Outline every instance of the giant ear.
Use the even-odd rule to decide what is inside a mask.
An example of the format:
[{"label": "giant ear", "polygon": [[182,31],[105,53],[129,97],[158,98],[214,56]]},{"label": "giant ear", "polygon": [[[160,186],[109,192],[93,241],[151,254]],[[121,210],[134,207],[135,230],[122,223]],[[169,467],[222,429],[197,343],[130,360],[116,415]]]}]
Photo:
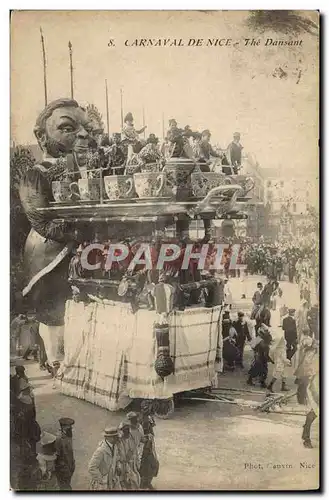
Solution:
[{"label": "giant ear", "polygon": [[46,131],[45,130],[38,127],[37,126],[34,130],[34,133],[39,145],[41,149],[44,149],[46,143],[47,137]]}]

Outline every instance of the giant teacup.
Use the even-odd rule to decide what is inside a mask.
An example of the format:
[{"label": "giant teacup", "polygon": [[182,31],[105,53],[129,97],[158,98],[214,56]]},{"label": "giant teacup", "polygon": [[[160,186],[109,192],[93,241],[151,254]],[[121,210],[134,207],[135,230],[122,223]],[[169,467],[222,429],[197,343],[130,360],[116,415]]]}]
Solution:
[{"label": "giant teacup", "polygon": [[222,185],[231,184],[231,179],[226,176],[225,174],[213,172],[203,172],[199,171],[191,174],[192,189],[194,197],[202,198],[206,196],[210,190],[214,188]]},{"label": "giant teacup", "polygon": [[110,200],[124,199],[128,199],[134,197],[135,193],[134,186],[133,177],[129,175],[113,175],[111,176],[105,176],[104,179],[105,190],[107,195]]},{"label": "giant teacup", "polygon": [[[103,183],[103,179],[79,179],[78,182],[71,183],[70,187],[75,196],[79,197],[83,201],[99,201],[101,197],[101,187],[100,182]],[[105,185],[103,184],[102,188]]]},{"label": "giant teacup", "polygon": [[139,198],[155,198],[163,195],[164,191],[166,177],[164,173],[150,172],[144,172],[142,173],[137,173],[133,175],[134,179],[135,189],[137,194]]},{"label": "giant teacup", "polygon": [[166,183],[165,194],[172,197],[178,201],[185,201],[192,197],[191,173],[195,170],[195,162],[188,158],[170,158],[166,163],[164,170],[166,174]]}]

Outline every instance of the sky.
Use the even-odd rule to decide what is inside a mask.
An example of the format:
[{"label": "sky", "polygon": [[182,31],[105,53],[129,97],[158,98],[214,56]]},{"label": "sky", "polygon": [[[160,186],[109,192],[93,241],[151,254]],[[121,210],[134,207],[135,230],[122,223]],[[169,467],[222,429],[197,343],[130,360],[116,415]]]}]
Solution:
[{"label": "sky", "polygon": [[[144,107],[148,133],[153,132],[162,138],[162,114],[167,128],[168,119],[175,117],[181,127],[188,124],[195,130],[211,129],[213,142],[225,148],[232,138],[233,132],[239,131],[246,152],[253,153],[263,168],[283,168],[290,174],[317,176],[318,162],[318,38],[311,35],[304,34],[291,40],[302,40],[302,46],[286,47],[265,46],[266,38],[289,40],[287,36],[279,36],[271,31],[261,35],[250,32],[245,23],[248,12],[231,11],[205,12],[197,11],[173,12],[86,12],[27,11],[13,13],[11,32],[11,123],[12,139],[19,144],[35,143],[33,128],[36,117],[44,105],[43,72],[39,26],[43,29],[47,58],[48,101],[61,97],[69,97],[70,89],[68,40],[73,44],[74,96],[81,104],[94,103],[101,112],[105,122],[105,78],[108,82],[110,118],[110,132],[120,131],[120,88],[123,89],[124,112],[132,111],[137,129],[142,125],[142,111]],[[129,43],[141,39],[182,39],[185,45],[181,47],[125,47],[125,40]],[[232,46],[222,47],[204,46],[210,38],[231,39]],[[187,45],[189,38],[204,39],[204,45],[197,47]],[[253,37],[261,43],[255,47],[245,46],[244,40]],[[285,78],[273,77],[276,68],[281,68],[287,74]],[[114,39],[115,47],[108,47],[109,39]],[[313,20],[317,21],[316,14],[309,13]]]}]

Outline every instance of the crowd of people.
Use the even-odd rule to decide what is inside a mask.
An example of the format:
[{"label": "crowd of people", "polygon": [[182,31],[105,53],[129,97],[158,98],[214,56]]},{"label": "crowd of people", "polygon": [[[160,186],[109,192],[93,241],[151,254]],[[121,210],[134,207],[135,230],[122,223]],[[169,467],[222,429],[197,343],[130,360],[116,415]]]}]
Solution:
[{"label": "crowd of people", "polygon": [[[108,175],[134,174],[143,171],[158,171],[162,170],[167,160],[174,157],[188,158],[199,164],[202,171],[210,171],[212,166],[226,175],[238,174],[242,164],[242,151],[243,147],[240,142],[240,133],[234,132],[233,139],[226,149],[215,148],[210,144],[211,132],[207,129],[201,132],[193,131],[189,125],[179,129],[176,119],[169,119],[169,127],[163,142],[152,132],[145,138],[146,125],[139,129],[135,129],[133,114],[129,111],[124,118],[124,124],[121,132],[113,133],[110,137],[101,130],[93,138],[90,143],[90,150],[87,155],[88,171],[88,177],[99,176],[99,166]],[[144,139],[140,135],[144,133]]]},{"label": "crowd of people", "polygon": [[152,479],[158,475],[159,463],[155,447],[154,431],[155,423],[154,419],[150,412],[150,406],[142,401],[140,417],[136,412],[129,412],[118,427],[107,427],[103,433],[103,438],[98,445],[88,465],[88,470],[91,477],[91,490],[153,490]]},{"label": "crowd of people", "polygon": [[[249,316],[240,310],[237,315],[237,319],[231,320],[232,295],[227,278],[224,289],[226,310],[223,315],[222,324],[224,371],[232,371],[238,368],[243,368],[244,350],[246,343],[249,343],[253,351],[253,359],[248,372],[247,385],[254,385],[254,380],[258,378],[261,386],[271,392],[277,380],[281,380],[281,391],[287,391],[286,380],[286,372],[288,366],[292,367],[298,381],[299,392],[304,394],[299,400],[305,399],[305,393],[309,375],[301,375],[307,368],[307,357],[306,352],[312,351],[313,355],[318,354],[319,334],[318,324],[319,316],[318,304],[311,305],[305,298],[301,297],[300,305],[297,311],[289,306],[289,297],[284,297],[282,289],[278,281],[269,278],[264,286],[262,282],[257,282],[257,287],[252,297],[253,306]],[[274,364],[272,378],[268,383],[268,363]]]},{"label": "crowd of people", "polygon": [[241,243],[245,250],[245,260],[248,270],[251,274],[259,274],[272,277],[282,281],[283,276],[287,275],[289,282],[295,282],[299,284],[308,279],[314,278],[316,265],[313,261],[316,251],[313,241],[298,240],[287,242],[272,242],[274,241],[266,242],[262,241]]},{"label": "crowd of people", "polygon": [[71,479],[75,469],[72,442],[72,427],[74,423],[73,419],[65,417],[59,419],[60,430],[57,435],[42,431],[36,419],[36,409],[33,389],[26,375],[24,365],[15,366],[15,374],[10,377],[10,421],[11,455],[11,485],[14,490],[21,491],[38,491],[71,490]]},{"label": "crowd of people", "polygon": [[[75,462],[73,446],[73,428],[75,421],[68,417],[59,418],[59,431],[56,435],[42,430],[36,419],[36,410],[34,394],[23,365],[17,365],[10,381],[10,427],[11,449],[11,487],[17,491],[72,491],[71,483],[75,468]],[[151,409],[147,402],[142,402],[140,415],[130,411],[118,427],[107,427],[103,433],[103,438],[98,445],[89,462],[90,490],[153,490],[152,481],[159,471],[159,464],[155,447],[154,432],[155,421],[151,413]]]},{"label": "crowd of people", "polygon": [[[297,399],[300,404],[307,404],[310,383],[318,373],[319,341],[318,319],[319,315],[318,305],[311,305],[302,297],[299,308],[295,310],[289,306],[289,296],[285,297],[279,282],[269,278],[265,284],[259,280],[252,296],[252,307],[250,313],[239,311],[233,319],[232,306],[234,302],[229,284],[230,280],[226,277],[224,291],[224,307],[221,332],[223,340],[222,354],[224,363],[224,373],[246,368],[247,375],[246,384],[253,387],[257,379],[268,395],[279,391],[283,393],[291,389],[287,384],[289,369],[294,373],[297,390]],[[26,375],[24,366],[17,365],[10,381],[10,402],[12,485],[16,490],[35,491],[71,490],[71,482],[75,469],[75,464],[72,439],[73,419],[66,417],[59,419],[59,435],[43,431],[37,421],[33,389]],[[147,401],[142,401],[140,415],[130,411],[118,427],[105,427],[103,436],[89,462],[90,490],[152,490],[152,479],[158,475],[159,467],[154,438],[154,419]],[[305,447],[313,447],[310,435],[311,426],[317,415],[312,408],[308,414],[303,431],[303,440]],[[249,343],[253,354],[250,366],[246,367],[245,348]],[[269,362],[274,367],[268,379]],[[24,324],[26,318],[22,317],[15,323]]]}]

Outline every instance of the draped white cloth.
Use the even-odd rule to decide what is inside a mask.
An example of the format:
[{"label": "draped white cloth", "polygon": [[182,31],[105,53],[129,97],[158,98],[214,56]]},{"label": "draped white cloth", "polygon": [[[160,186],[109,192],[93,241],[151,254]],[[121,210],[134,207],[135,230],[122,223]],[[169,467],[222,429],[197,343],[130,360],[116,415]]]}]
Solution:
[{"label": "draped white cloth", "polygon": [[156,373],[154,367],[157,351],[156,341],[153,330],[156,315],[155,311],[140,310],[133,315],[129,304],[113,303],[102,304],[95,302],[88,304],[81,302],[68,301],[66,305],[64,341],[65,356],[61,372],[60,389],[62,393],[77,397],[114,411],[127,406],[132,398],[170,398],[174,393],[201,387],[210,386],[215,374],[216,351],[220,350],[219,329],[221,306],[210,308],[192,308],[185,311],[173,311],[169,317],[170,354],[174,362],[175,372],[163,380]]}]

